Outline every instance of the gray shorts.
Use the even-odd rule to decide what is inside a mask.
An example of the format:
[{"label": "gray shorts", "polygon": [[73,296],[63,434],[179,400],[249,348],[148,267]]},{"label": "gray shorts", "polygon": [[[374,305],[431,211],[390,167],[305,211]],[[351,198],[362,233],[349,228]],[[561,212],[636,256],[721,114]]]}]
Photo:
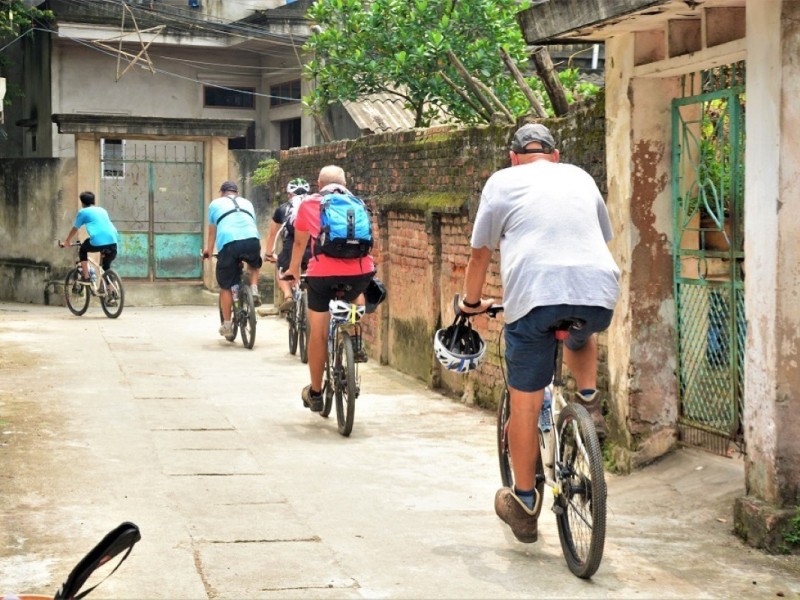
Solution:
[{"label": "gray shorts", "polygon": [[570,350],[578,350],[584,346],[592,334],[607,329],[613,316],[613,310],[595,306],[555,305],[536,307],[521,319],[505,325],[505,334],[506,344],[505,357],[509,386],[524,392],[532,392],[542,389],[551,383],[554,374],[556,346],[556,341],[552,327],[560,320],[570,318],[579,319],[586,323],[579,329],[569,329],[569,337],[565,343]]}]

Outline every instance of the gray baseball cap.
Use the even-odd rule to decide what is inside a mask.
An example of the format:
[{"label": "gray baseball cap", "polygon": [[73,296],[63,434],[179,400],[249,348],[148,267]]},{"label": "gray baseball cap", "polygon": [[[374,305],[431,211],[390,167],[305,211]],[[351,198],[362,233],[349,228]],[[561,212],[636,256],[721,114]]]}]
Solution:
[{"label": "gray baseball cap", "polygon": [[549,129],[544,125],[537,123],[528,123],[519,128],[514,135],[511,144],[511,150],[514,152],[521,152],[530,142],[540,142],[544,148],[551,151],[555,148],[555,141]]}]

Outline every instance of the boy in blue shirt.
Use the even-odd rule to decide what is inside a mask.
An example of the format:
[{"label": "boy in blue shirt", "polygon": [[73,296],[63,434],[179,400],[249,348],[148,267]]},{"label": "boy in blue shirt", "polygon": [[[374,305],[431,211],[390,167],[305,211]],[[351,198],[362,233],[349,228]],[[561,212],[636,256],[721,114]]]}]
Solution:
[{"label": "boy in blue shirt", "polygon": [[107,212],[104,208],[95,206],[95,195],[87,190],[79,195],[82,207],[77,214],[73,226],[63,242],[58,243],[62,247],[69,247],[71,240],[77,233],[81,226],[85,226],[88,236],[82,243],[79,250],[79,255],[82,271],[82,283],[90,283],[88,259],[88,252],[101,252],[101,264],[104,271],[108,271],[117,254],[118,233]]}]

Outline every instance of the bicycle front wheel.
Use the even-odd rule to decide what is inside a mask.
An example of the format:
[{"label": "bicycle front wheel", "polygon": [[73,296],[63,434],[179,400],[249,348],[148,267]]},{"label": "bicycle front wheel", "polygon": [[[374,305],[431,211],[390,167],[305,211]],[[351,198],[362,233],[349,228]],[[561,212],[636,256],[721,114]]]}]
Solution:
[{"label": "bicycle front wheel", "polygon": [[556,498],[556,508],[557,526],[563,554],[572,573],[581,578],[588,579],[597,571],[603,555],[606,524],[606,506],[607,492],[600,445],[591,417],[584,407],[571,402],[560,412],[557,425],[559,440],[558,444],[560,461],[556,464],[557,481],[560,492]]},{"label": "bicycle front wheel", "polygon": [[333,374],[330,365],[331,356],[329,358],[325,365],[325,379],[323,382],[323,399],[324,401],[322,410],[320,412],[320,417],[327,418],[332,410],[334,393]]},{"label": "bicycle front wheel", "polygon": [[307,304],[308,304],[307,294],[304,290],[299,303],[298,314],[298,322],[297,326],[298,330],[298,342],[301,362],[304,364],[308,364],[308,339],[309,329]]},{"label": "bicycle front wheel", "polygon": [[87,286],[80,283],[80,272],[77,268],[71,270],[67,275],[65,280],[64,287],[65,302],[68,308],[74,315],[79,316],[83,315],[88,309],[90,298],[90,292]]},{"label": "bicycle front wheel", "polygon": [[103,312],[110,318],[117,318],[122,312],[124,305],[124,290],[122,281],[118,274],[112,270],[108,270],[103,274],[103,278],[105,287],[105,293],[100,299]]},{"label": "bicycle front wheel", "polygon": [[289,351],[291,355],[295,355],[297,351],[299,330],[298,323],[298,312],[299,308],[296,304],[287,315],[288,329]]},{"label": "bicycle front wheel", "polygon": [[249,349],[253,348],[255,342],[257,317],[255,309],[252,291],[249,285],[241,286],[239,294],[240,307],[237,315],[240,325],[242,342],[245,347]]},{"label": "bicycle front wheel", "polygon": [[[504,487],[508,487],[514,489],[515,484],[512,459],[510,453],[508,439],[508,423],[510,415],[510,396],[507,390],[506,390],[502,399],[498,405],[497,424],[497,437],[499,464],[502,483]],[[537,463],[535,482],[536,488],[541,498],[544,491],[544,476],[541,453],[540,453]]]},{"label": "bicycle front wheel", "polygon": [[353,426],[355,406],[355,402],[357,395],[357,387],[355,365],[352,339],[348,333],[342,331],[339,335],[339,341],[336,347],[334,367],[335,381],[335,393],[338,429],[339,433],[346,437],[350,435]]}]

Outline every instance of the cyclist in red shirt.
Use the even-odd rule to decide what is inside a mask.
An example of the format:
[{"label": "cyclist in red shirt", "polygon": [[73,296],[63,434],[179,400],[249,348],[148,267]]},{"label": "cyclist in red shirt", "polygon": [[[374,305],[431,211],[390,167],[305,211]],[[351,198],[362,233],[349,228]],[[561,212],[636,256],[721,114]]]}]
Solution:
[{"label": "cyclist in red shirt", "polygon": [[[327,357],[327,338],[330,314],[328,306],[330,301],[337,298],[337,290],[344,292],[340,299],[358,304],[364,304],[364,292],[375,274],[375,266],[372,256],[353,258],[335,258],[313,251],[320,232],[320,201],[324,193],[337,192],[348,193],[344,171],[339,166],[329,165],[321,169],[318,179],[319,193],[308,196],[299,207],[295,223],[295,234],[290,265],[284,278],[299,280],[301,264],[308,240],[312,239],[312,255],[306,271],[310,330],[308,341],[308,361],[311,383],[303,389],[301,396],[304,406],[315,412],[321,411],[323,406],[322,388],[324,368]],[[365,357],[361,356],[356,359],[362,362]]]}]

